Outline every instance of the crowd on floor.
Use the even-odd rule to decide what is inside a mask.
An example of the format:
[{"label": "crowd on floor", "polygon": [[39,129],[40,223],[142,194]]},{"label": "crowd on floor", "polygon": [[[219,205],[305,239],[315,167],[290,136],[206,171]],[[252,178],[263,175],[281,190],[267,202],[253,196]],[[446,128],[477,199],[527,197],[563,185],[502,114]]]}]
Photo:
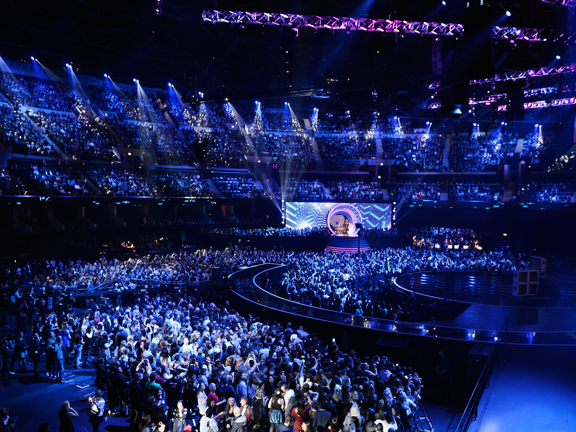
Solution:
[{"label": "crowd on floor", "polygon": [[432,270],[458,270],[511,271],[526,266],[509,253],[497,251],[487,253],[474,250],[436,250],[410,247],[405,248],[373,250],[360,254],[330,254],[307,252],[293,255],[284,262],[286,269],[280,285],[264,281],[265,286],[279,296],[304,304],[362,316],[369,316],[404,321],[416,321],[415,306],[422,301],[399,293],[386,282],[389,277],[408,272]]},{"label": "crowd on floor", "polygon": [[426,247],[433,248],[437,247],[455,249],[461,248],[474,249],[480,246],[480,241],[481,235],[471,228],[427,227],[412,228],[412,238],[413,246],[418,247]]},{"label": "crowd on floor", "polygon": [[[319,432],[331,430],[376,432],[412,427],[419,404],[423,380],[411,367],[398,365],[384,355],[361,356],[352,350],[342,350],[333,338],[331,342],[322,339],[303,327],[264,321],[257,317],[240,315],[225,304],[217,305],[188,291],[141,295],[130,301],[91,301],[80,311],[68,288],[56,282],[62,273],[76,276],[76,266],[57,262],[23,266],[2,276],[2,325],[6,325],[8,313],[16,315],[16,330],[2,341],[2,377],[5,385],[11,385],[13,374],[23,375],[30,373],[65,383],[65,368],[79,369],[95,362],[95,395],[88,399],[89,411],[87,421],[96,432],[107,415],[126,415],[133,431],[184,432],[193,426],[203,432],[261,430]],[[65,427],[85,422],[69,404],[64,404],[59,419]]]}]

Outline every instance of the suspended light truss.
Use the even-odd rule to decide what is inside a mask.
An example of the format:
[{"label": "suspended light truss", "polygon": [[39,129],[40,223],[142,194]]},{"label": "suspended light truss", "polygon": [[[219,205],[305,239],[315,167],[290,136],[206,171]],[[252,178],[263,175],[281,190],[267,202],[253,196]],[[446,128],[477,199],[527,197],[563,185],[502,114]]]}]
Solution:
[{"label": "suspended light truss", "polygon": [[[521,71],[513,71],[496,74],[493,78],[487,78],[476,80],[472,80],[469,82],[471,85],[489,83],[501,81],[515,80],[527,78],[540,77],[551,75],[572,73],[576,72],[576,63],[561,66],[545,67]],[[441,81],[434,81],[428,85],[428,90],[434,90],[441,87]]]},{"label": "suspended light truss", "polygon": [[[524,109],[526,110],[546,108],[553,107],[558,107],[576,105],[576,97],[572,97],[570,98],[554,99],[546,101],[544,100],[529,102],[524,102]],[[442,106],[440,102],[436,101],[422,105],[422,109],[438,109]],[[497,105],[497,112],[503,112],[507,111],[507,105]],[[488,105],[492,103],[497,102],[498,99],[494,98],[489,100],[481,102]],[[470,98],[470,105],[476,104],[480,102],[475,102]],[[495,95],[498,96],[505,96],[503,95]]]},{"label": "suspended light truss", "polygon": [[545,3],[560,4],[565,6],[574,7],[576,6],[576,0],[543,0],[541,1]]},{"label": "suspended light truss", "polygon": [[[222,23],[246,25],[262,25],[288,27],[295,29],[304,28],[355,31],[408,34],[461,37],[465,31],[462,24],[428,22],[417,22],[398,20],[340,17],[326,16],[316,16],[259,12],[232,11],[204,10],[202,16],[204,21],[215,23]],[[541,30],[530,28],[502,27],[493,27],[493,38],[521,40],[534,42],[547,40],[543,35]]]}]

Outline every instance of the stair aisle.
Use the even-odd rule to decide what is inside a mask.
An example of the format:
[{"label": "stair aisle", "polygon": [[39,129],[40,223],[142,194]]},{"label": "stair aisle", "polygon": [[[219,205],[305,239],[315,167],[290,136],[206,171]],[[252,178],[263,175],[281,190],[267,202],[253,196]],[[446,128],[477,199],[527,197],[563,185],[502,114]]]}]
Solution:
[{"label": "stair aisle", "polygon": [[324,171],[324,166],[318,146],[315,138],[313,136],[311,139],[311,143],[315,160],[317,163],[317,167],[318,171]]},{"label": "stair aisle", "polygon": [[[340,253],[341,252],[351,252],[353,253],[358,252],[358,236],[330,236],[327,242],[325,251],[328,252]],[[371,248],[367,240],[363,236],[360,239],[360,251],[365,252],[371,250]]]}]

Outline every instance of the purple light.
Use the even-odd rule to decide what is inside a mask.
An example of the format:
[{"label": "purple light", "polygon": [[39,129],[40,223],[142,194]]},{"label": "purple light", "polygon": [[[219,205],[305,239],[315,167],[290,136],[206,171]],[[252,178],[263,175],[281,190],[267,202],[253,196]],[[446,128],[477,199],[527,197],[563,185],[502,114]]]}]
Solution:
[{"label": "purple light", "polygon": [[161,16],[163,12],[163,4],[164,0],[156,0],[155,3],[154,8],[154,12],[157,16]]},{"label": "purple light", "polygon": [[[574,73],[576,70],[576,63],[564,65],[565,66],[542,67],[542,68],[519,71],[506,72],[497,74],[492,78],[488,78],[476,80],[471,80],[469,83],[470,85],[512,80],[522,79],[532,77],[542,77],[550,75]],[[435,81],[428,85],[428,90],[433,90],[438,88],[442,85],[440,81]]]},{"label": "purple light", "polygon": [[575,7],[576,5],[576,0],[540,0],[545,3],[560,4],[564,6],[573,7]]},{"label": "purple light", "polygon": [[[390,33],[412,34],[461,37],[464,32],[463,24],[426,22],[416,22],[395,20],[323,16],[317,16],[255,12],[233,11],[204,10],[202,16],[204,21],[215,23],[267,25],[286,27],[297,29],[303,27],[307,28],[336,30]],[[537,29],[529,28],[501,27],[493,27],[493,38],[533,41],[546,41],[541,35],[542,31]]]},{"label": "purple light", "polygon": [[514,80],[532,77],[541,77],[550,75],[571,73],[576,72],[576,63],[561,66],[545,67],[537,69],[533,69],[522,71],[515,71],[496,74],[494,78],[489,78],[477,80],[471,80],[469,84],[480,84],[501,81]]},{"label": "purple light", "polygon": [[[552,107],[556,107],[576,105],[576,96],[571,98],[556,99],[549,101],[551,102],[542,101],[528,102],[524,103],[524,110],[534,109],[538,109]],[[496,111],[503,112],[507,110],[507,105],[502,105],[498,107]]]}]

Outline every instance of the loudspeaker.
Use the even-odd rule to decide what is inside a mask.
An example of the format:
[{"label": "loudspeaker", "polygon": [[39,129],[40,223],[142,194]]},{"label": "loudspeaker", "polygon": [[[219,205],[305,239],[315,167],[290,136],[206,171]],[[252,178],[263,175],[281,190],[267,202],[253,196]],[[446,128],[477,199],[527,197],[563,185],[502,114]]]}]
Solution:
[{"label": "loudspeaker", "polygon": [[545,279],[547,274],[547,259],[542,257],[532,256],[530,258],[530,268],[539,271],[539,278],[541,279]]},{"label": "loudspeaker", "polygon": [[513,290],[512,294],[515,296],[522,296],[537,295],[539,290],[539,270],[515,270],[513,276]]}]

